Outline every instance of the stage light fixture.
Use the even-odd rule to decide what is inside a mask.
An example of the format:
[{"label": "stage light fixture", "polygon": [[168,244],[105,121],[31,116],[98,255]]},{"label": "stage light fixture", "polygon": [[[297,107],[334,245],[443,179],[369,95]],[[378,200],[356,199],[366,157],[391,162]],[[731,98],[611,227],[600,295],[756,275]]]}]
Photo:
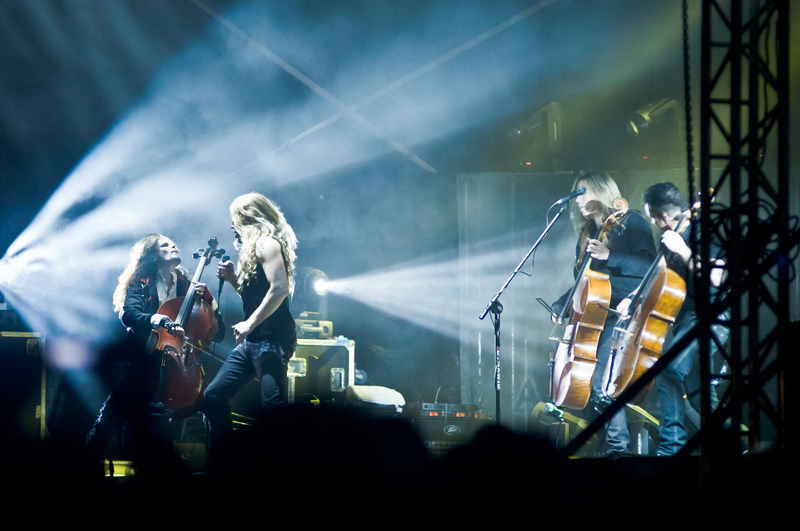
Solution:
[{"label": "stage light fixture", "polygon": [[653,100],[642,106],[633,113],[628,119],[626,127],[629,134],[634,137],[637,137],[648,132],[653,126],[667,119],[679,110],[679,104],[676,100],[668,98],[661,98],[663,99]]},{"label": "stage light fixture", "polygon": [[302,291],[295,296],[299,295],[310,300],[326,296],[328,289],[328,278],[324,272],[318,269],[303,267],[298,267],[295,274],[296,286],[296,290]]},{"label": "stage light fixture", "polygon": [[306,267],[297,267],[295,274],[295,292],[292,301],[292,310],[295,315],[299,315],[303,312],[309,313],[314,315],[316,319],[325,319],[327,312],[327,296],[329,285],[329,279],[322,270]]},{"label": "stage light fixture", "polygon": [[313,282],[312,286],[314,291],[317,295],[322,296],[326,295],[328,291],[328,283],[327,278],[317,277]]},{"label": "stage light fixture", "polygon": [[560,102],[550,102],[533,113],[520,123],[513,126],[505,135],[509,144],[510,154],[514,159],[514,167],[526,171],[536,170],[541,171],[550,171],[563,169],[564,165],[563,156],[563,141],[562,136],[563,110]]}]

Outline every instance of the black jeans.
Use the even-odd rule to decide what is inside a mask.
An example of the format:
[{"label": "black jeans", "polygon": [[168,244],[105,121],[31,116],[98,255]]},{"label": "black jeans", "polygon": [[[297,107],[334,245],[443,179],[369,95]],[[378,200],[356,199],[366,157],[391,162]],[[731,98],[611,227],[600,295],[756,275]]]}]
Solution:
[{"label": "black jeans", "polygon": [[287,385],[287,370],[288,356],[280,345],[269,340],[254,342],[246,340],[232,351],[215,377],[205,391],[203,410],[209,438],[208,443],[212,449],[227,434],[232,431],[229,400],[237,393],[253,378],[259,381],[261,405],[264,409],[284,404]]},{"label": "black jeans", "polygon": [[[658,454],[669,456],[678,452],[687,441],[687,432],[684,422],[684,396],[688,397],[693,408],[699,412],[701,383],[700,374],[700,343],[695,339],[659,374],[656,380],[661,408],[661,423],[659,434]],[[720,324],[712,324],[711,330],[717,341],[711,340],[710,351],[712,356],[718,349],[716,344],[725,344],[729,335],[729,328]],[[697,318],[692,318],[675,326],[672,344],[678,341],[697,324]],[[716,393],[712,387],[712,410],[716,405]]]},{"label": "black jeans", "polygon": [[109,441],[115,437],[125,424],[129,422],[131,439],[125,443],[138,467],[147,466],[148,461],[158,461],[174,457],[171,441],[161,429],[161,420],[163,416],[163,408],[157,396],[158,382],[162,356],[161,350],[147,355],[137,351],[135,357],[124,370],[116,385],[101,408],[100,413],[86,439],[86,447],[90,456],[98,461],[104,458]]}]

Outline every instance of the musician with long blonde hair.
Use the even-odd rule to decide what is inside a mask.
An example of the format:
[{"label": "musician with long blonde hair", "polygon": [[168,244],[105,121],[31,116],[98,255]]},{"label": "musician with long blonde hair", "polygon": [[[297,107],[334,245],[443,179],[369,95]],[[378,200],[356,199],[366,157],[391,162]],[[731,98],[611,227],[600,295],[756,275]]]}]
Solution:
[{"label": "musician with long blonde hair", "polygon": [[239,252],[237,271],[231,261],[219,262],[218,276],[229,283],[241,295],[245,319],[231,326],[237,345],[206,390],[203,408],[211,449],[231,428],[229,400],[254,376],[260,383],[262,409],[284,404],[287,384],[286,375],[288,360],[292,355],[296,346],[295,324],[289,309],[289,296],[293,290],[297,240],[293,230],[276,204],[261,194],[251,193],[236,197],[229,207],[236,247]]},{"label": "musician with long blonde hair", "polygon": [[[638,286],[656,255],[652,232],[648,221],[637,211],[631,210],[620,220],[619,224],[599,237],[595,236],[610,214],[616,211],[612,203],[621,196],[618,185],[606,172],[588,171],[580,174],[573,184],[572,191],[584,187],[587,192],[576,197],[571,209],[571,218],[577,234],[576,255],[574,274],[576,279],[586,254],[590,255],[589,268],[598,273],[608,275],[611,287],[610,307],[615,308]],[[611,352],[613,329],[616,323],[616,316],[609,312],[598,341],[596,352],[597,361],[592,380],[592,397],[588,408],[602,409],[605,401],[602,382],[602,377]],[[627,453],[630,438],[624,411],[619,411],[608,424],[606,435],[606,453]],[[559,314],[568,302],[566,293],[552,305],[554,313]]]}]

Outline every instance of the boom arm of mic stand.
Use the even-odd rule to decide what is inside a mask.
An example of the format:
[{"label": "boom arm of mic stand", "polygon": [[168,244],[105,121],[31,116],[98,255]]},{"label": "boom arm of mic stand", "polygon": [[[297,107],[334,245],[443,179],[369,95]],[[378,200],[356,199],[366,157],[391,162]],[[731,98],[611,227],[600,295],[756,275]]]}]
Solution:
[{"label": "boom arm of mic stand", "polygon": [[556,214],[548,224],[540,236],[531,248],[511,274],[497,293],[489,302],[486,307],[480,315],[478,319],[483,320],[495,304],[499,304],[498,300],[507,287],[508,287],[514,278],[547,235],[555,223],[566,209],[567,203],[564,203]]}]

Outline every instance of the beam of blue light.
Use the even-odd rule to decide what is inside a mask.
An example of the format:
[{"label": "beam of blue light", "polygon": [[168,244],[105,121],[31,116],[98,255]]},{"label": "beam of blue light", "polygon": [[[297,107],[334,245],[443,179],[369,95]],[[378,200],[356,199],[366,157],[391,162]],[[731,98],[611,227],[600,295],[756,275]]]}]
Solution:
[{"label": "beam of blue light", "polygon": [[[511,236],[502,236],[474,246],[472,254],[461,256],[438,255],[424,258],[386,270],[367,273],[343,279],[328,280],[328,292],[356,300],[375,309],[406,320],[420,326],[457,339],[467,336],[477,337],[482,333],[492,334],[489,321],[483,322],[476,318],[493,294],[492,289],[498,289],[528,249],[517,246],[510,246]],[[520,274],[501,301],[513,311],[512,295],[531,302],[536,296],[550,297],[553,301],[560,294],[559,289],[569,282],[569,268],[554,269],[540,263],[535,268],[534,280]],[[548,262],[570,263],[572,250],[552,243],[541,248],[541,254],[548,256]],[[549,327],[546,316],[542,311],[542,330],[539,334],[543,341],[547,337],[545,329]],[[529,331],[534,337],[537,332]]]},{"label": "beam of blue light", "polygon": [[[363,69],[365,60],[354,55],[345,61],[325,99],[318,92],[299,90],[281,74],[285,71],[266,61],[247,43],[274,40],[276,35],[294,36],[305,20],[277,21],[269,17],[269,9],[256,2],[239,7],[225,18],[250,35],[248,42],[230,38],[230,28],[212,26],[203,38],[170,62],[152,84],[146,98],[107,134],[70,174],[25,231],[12,244],[5,255],[0,288],[33,328],[62,333],[73,331],[94,342],[104,339],[116,318],[109,310],[109,295],[130,244],[148,232],[162,232],[187,246],[189,237],[202,240],[227,228],[225,206],[230,198],[254,188],[273,188],[385,154],[388,147],[358,125],[338,123],[307,136],[267,158],[262,156],[329,116],[334,91],[345,96],[355,88],[376,87],[361,100],[360,114],[377,116],[385,139],[399,135],[416,143],[489,118],[499,106],[483,105],[479,113],[462,114],[465,105],[509,88],[509,80],[492,78],[478,89],[474,84],[454,99],[450,79],[433,79],[423,85],[424,94],[414,85],[434,71],[428,67],[409,68],[390,86],[396,109],[386,115],[386,105],[376,106],[388,93],[379,89],[387,74],[375,68]],[[425,57],[438,35],[419,40],[408,35],[395,36],[405,42],[398,65],[396,49],[390,45],[369,54],[370,65],[386,61],[394,72]],[[458,31],[465,36],[485,24],[484,8],[475,3]],[[308,57],[325,64],[335,52],[306,41],[303,68],[314,69]],[[427,111],[436,108],[435,127],[424,121]],[[422,25],[439,25],[446,19],[423,20]],[[401,93],[401,86],[416,95],[411,101]],[[468,65],[457,66],[449,75],[472,68]],[[336,111],[347,108],[340,95]],[[320,25],[320,43],[325,37],[324,20]],[[234,173],[237,177],[220,182],[220,177]],[[435,8],[427,16],[443,16]],[[258,94],[269,88],[267,98]],[[448,59],[465,52],[473,43]]]},{"label": "beam of blue light", "polygon": [[[565,47],[544,48],[539,36],[521,21],[555,2],[543,1],[519,12],[509,3],[464,2],[455,13],[450,2],[424,3],[412,22],[394,27],[395,34],[349,39],[348,30],[365,26],[364,14],[388,25],[379,7],[365,1],[362,13],[332,4],[326,15],[312,20],[293,4],[272,5],[254,1],[238,5],[223,17],[249,37],[246,41],[232,35],[230,27],[211,24],[202,37],[169,62],[154,80],[142,102],[119,121],[65,180],[27,229],[11,244],[3,260],[0,289],[28,321],[52,330],[81,329],[91,341],[104,339],[116,319],[107,302],[130,244],[148,232],[162,232],[185,245],[227,231],[227,202],[238,194],[257,189],[269,194],[290,184],[391,154],[393,150],[384,140],[391,139],[410,150],[528,107],[536,95],[519,96],[520,87],[535,87],[537,75],[580,68],[579,39],[565,40]],[[250,43],[258,43],[332,96],[324,98],[271,61]],[[589,91],[593,85],[620,87],[635,70],[634,66],[598,73],[598,80],[581,88]],[[367,131],[360,122],[333,118],[344,112],[352,118],[355,112],[376,129]],[[657,31],[659,37],[680,36],[665,27]],[[597,21],[576,20],[574,27],[590,27]],[[614,42],[611,46],[622,50],[630,43]],[[443,328],[453,333],[451,317]]]}]

